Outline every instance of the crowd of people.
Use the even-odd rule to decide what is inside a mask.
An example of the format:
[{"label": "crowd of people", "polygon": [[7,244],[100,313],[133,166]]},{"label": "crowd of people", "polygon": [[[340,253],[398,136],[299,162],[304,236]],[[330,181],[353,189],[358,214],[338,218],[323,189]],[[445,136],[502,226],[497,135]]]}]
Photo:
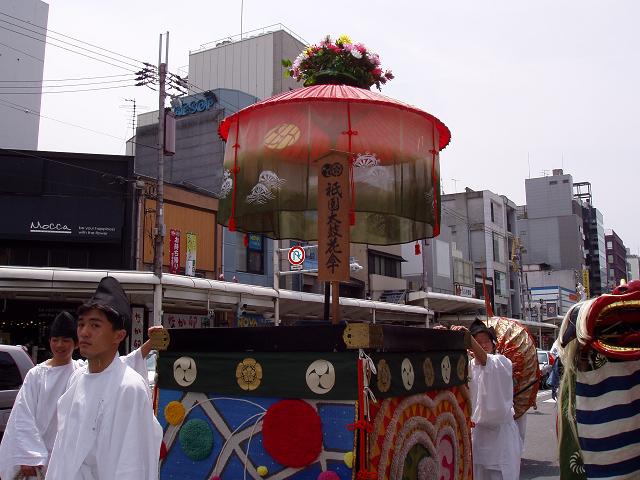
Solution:
[{"label": "crowd of people", "polygon": [[[162,429],[154,415],[148,383],[145,358],[151,349],[149,341],[127,356],[118,357],[118,349],[131,327],[131,305],[119,282],[112,277],[105,277],[100,282],[92,298],[78,308],[77,317],[68,312],[59,313],[51,326],[49,344],[53,358],[37,365],[29,371],[17,396],[0,447],[0,479],[9,480],[32,477],[57,480],[128,479],[135,480],[158,480],[158,459],[162,437]],[[73,360],[72,356],[77,347],[85,360]]]}]

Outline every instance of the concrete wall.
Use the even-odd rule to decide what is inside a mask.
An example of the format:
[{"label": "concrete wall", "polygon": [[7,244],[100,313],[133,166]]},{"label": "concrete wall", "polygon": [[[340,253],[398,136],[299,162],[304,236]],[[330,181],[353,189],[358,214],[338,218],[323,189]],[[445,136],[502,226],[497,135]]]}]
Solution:
[{"label": "concrete wall", "polygon": [[[196,186],[210,193],[219,193],[223,176],[223,163],[225,144],[219,137],[217,131],[219,122],[227,115],[235,111],[230,105],[242,108],[255,102],[255,97],[233,90],[219,89],[213,91],[218,101],[209,110],[176,117],[176,155],[164,157],[164,169],[165,181],[188,187]],[[146,122],[155,117],[156,121],[138,127],[135,139],[135,172],[155,178],[157,174],[157,112],[145,113]]]},{"label": "concrete wall", "polygon": [[529,219],[557,216],[566,216],[572,214],[573,186],[573,181],[571,175],[559,175],[542,177],[525,180],[527,211]]},{"label": "concrete wall", "polygon": [[[33,93],[28,95],[3,93],[0,102],[0,148],[38,150],[39,118],[37,113],[41,111],[41,84],[30,82],[30,86],[36,86],[40,88],[31,88],[15,89],[15,91],[28,91]],[[43,80],[43,74],[45,54],[45,42],[1,28],[0,33],[0,78],[3,82],[14,81],[24,82],[26,80],[38,82]],[[29,24],[6,17],[3,19],[37,32],[46,32],[49,5],[39,0],[5,0],[0,4],[2,12],[30,23]],[[3,24],[9,29],[35,37],[44,39],[47,37],[27,31],[22,28]],[[23,86],[25,83],[5,83],[2,85]]]},{"label": "concrete wall", "polygon": [[213,48],[191,53],[189,60],[189,82],[204,90],[224,88],[241,90],[257,97],[261,100],[281,92],[301,86],[290,78],[284,78],[281,61],[288,58],[292,60],[303,50],[304,44],[283,30],[280,30],[233,42],[220,44]]}]

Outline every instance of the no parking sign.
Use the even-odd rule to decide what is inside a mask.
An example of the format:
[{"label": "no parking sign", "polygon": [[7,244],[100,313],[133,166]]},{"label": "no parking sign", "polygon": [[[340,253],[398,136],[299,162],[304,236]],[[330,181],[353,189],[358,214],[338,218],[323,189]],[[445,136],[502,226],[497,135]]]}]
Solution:
[{"label": "no parking sign", "polygon": [[299,246],[294,246],[289,249],[288,254],[288,259],[291,265],[292,269],[301,269],[303,264],[305,260],[305,252],[303,248]]}]

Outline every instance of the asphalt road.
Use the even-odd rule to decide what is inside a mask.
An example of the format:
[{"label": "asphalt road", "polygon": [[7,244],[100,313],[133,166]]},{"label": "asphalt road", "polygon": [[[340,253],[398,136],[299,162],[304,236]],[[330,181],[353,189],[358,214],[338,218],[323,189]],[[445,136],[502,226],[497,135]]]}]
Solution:
[{"label": "asphalt road", "polygon": [[520,476],[520,480],[556,480],[560,477],[557,457],[556,416],[556,403],[551,397],[551,390],[543,390],[538,393],[537,410],[531,409],[526,413],[527,419],[527,427],[525,437],[525,448],[522,456]]}]

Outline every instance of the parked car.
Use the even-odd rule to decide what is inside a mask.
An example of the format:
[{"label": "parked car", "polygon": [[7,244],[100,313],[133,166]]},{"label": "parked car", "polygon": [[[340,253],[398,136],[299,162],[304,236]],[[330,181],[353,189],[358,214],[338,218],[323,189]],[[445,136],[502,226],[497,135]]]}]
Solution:
[{"label": "parked car", "polygon": [[539,349],[537,349],[537,352],[539,367],[541,373],[540,384],[540,388],[548,388],[547,379],[548,381],[549,374],[553,366],[555,359],[551,352]]},{"label": "parked car", "polygon": [[27,373],[34,365],[31,359],[22,347],[0,344],[0,439],[4,433],[7,422],[16,397],[19,390]]}]

